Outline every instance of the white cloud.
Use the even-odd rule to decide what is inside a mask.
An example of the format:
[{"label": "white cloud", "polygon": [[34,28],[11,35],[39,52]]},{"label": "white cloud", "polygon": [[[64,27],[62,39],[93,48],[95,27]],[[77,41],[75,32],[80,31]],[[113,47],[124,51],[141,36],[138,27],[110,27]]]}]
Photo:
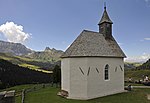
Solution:
[{"label": "white cloud", "polygon": [[127,57],[125,60],[127,62],[144,62],[148,60],[149,58],[150,60],[150,54],[144,53],[140,56]]},{"label": "white cloud", "polygon": [[144,38],[144,40],[150,40],[150,38]]},{"label": "white cloud", "polygon": [[6,38],[9,42],[22,43],[23,43],[30,38],[31,35],[29,33],[25,33],[23,30],[23,26],[15,24],[14,22],[6,22],[6,23],[1,25],[0,27],[0,31]]}]

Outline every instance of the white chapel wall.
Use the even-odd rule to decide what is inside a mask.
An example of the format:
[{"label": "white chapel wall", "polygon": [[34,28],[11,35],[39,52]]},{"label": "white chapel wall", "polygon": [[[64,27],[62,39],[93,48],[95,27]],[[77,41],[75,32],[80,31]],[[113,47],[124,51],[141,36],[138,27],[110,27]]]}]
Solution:
[{"label": "white chapel wall", "polygon": [[[124,66],[122,58],[89,58],[87,63],[90,68],[91,68],[90,71],[88,78],[87,76],[88,80],[88,86],[87,91],[88,91],[87,95],[88,93],[88,98],[94,98],[98,97],[112,94],[116,93],[121,92],[124,90]],[[109,64],[107,65],[109,65],[109,79],[107,80],[104,79],[104,75],[105,65]],[[97,67],[97,71],[96,69]],[[99,74],[98,72],[99,70]]]},{"label": "white chapel wall", "polygon": [[[67,90],[69,93],[69,98],[76,99],[89,99],[107,95],[116,93],[121,92],[123,91],[124,87],[124,68],[123,59],[121,58],[110,58],[92,57],[85,57],[83,58],[64,58],[62,61],[62,89]],[[106,64],[110,65],[109,66],[109,80],[105,81],[104,78],[104,69]],[[120,67],[121,65],[121,69]],[[90,71],[89,69],[90,67]]]},{"label": "white chapel wall", "polygon": [[68,58],[64,58],[61,62],[61,89],[64,90],[69,91],[70,89],[70,59]]}]

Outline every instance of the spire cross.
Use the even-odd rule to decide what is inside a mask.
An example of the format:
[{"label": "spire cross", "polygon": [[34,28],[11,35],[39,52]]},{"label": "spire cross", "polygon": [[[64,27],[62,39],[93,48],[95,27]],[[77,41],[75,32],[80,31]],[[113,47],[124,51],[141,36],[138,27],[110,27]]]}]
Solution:
[{"label": "spire cross", "polygon": [[104,8],[106,11],[106,2],[104,2]]}]

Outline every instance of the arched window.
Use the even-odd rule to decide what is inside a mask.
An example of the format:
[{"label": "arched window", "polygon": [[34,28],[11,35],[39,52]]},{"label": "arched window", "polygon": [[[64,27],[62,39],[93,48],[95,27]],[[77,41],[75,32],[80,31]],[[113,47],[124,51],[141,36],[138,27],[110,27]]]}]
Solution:
[{"label": "arched window", "polygon": [[108,80],[109,78],[109,67],[108,63],[105,67],[104,76],[105,76],[105,80]]}]

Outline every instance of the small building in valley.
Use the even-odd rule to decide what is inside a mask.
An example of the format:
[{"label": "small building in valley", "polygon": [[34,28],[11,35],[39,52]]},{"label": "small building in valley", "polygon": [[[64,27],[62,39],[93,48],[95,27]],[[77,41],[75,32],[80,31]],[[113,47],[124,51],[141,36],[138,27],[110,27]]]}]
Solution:
[{"label": "small building in valley", "polygon": [[62,80],[61,89],[67,91],[68,93],[68,98],[73,99],[80,99],[85,100],[104,96],[122,92],[124,91],[124,61],[125,55],[115,40],[112,34],[112,25],[113,23],[109,17],[107,12],[106,7],[104,7],[104,11],[101,19],[99,23],[98,24],[99,28],[99,32],[96,32],[87,30],[83,30],[81,33],[70,46],[64,53],[61,57],[62,58],[61,65],[61,70]]}]

